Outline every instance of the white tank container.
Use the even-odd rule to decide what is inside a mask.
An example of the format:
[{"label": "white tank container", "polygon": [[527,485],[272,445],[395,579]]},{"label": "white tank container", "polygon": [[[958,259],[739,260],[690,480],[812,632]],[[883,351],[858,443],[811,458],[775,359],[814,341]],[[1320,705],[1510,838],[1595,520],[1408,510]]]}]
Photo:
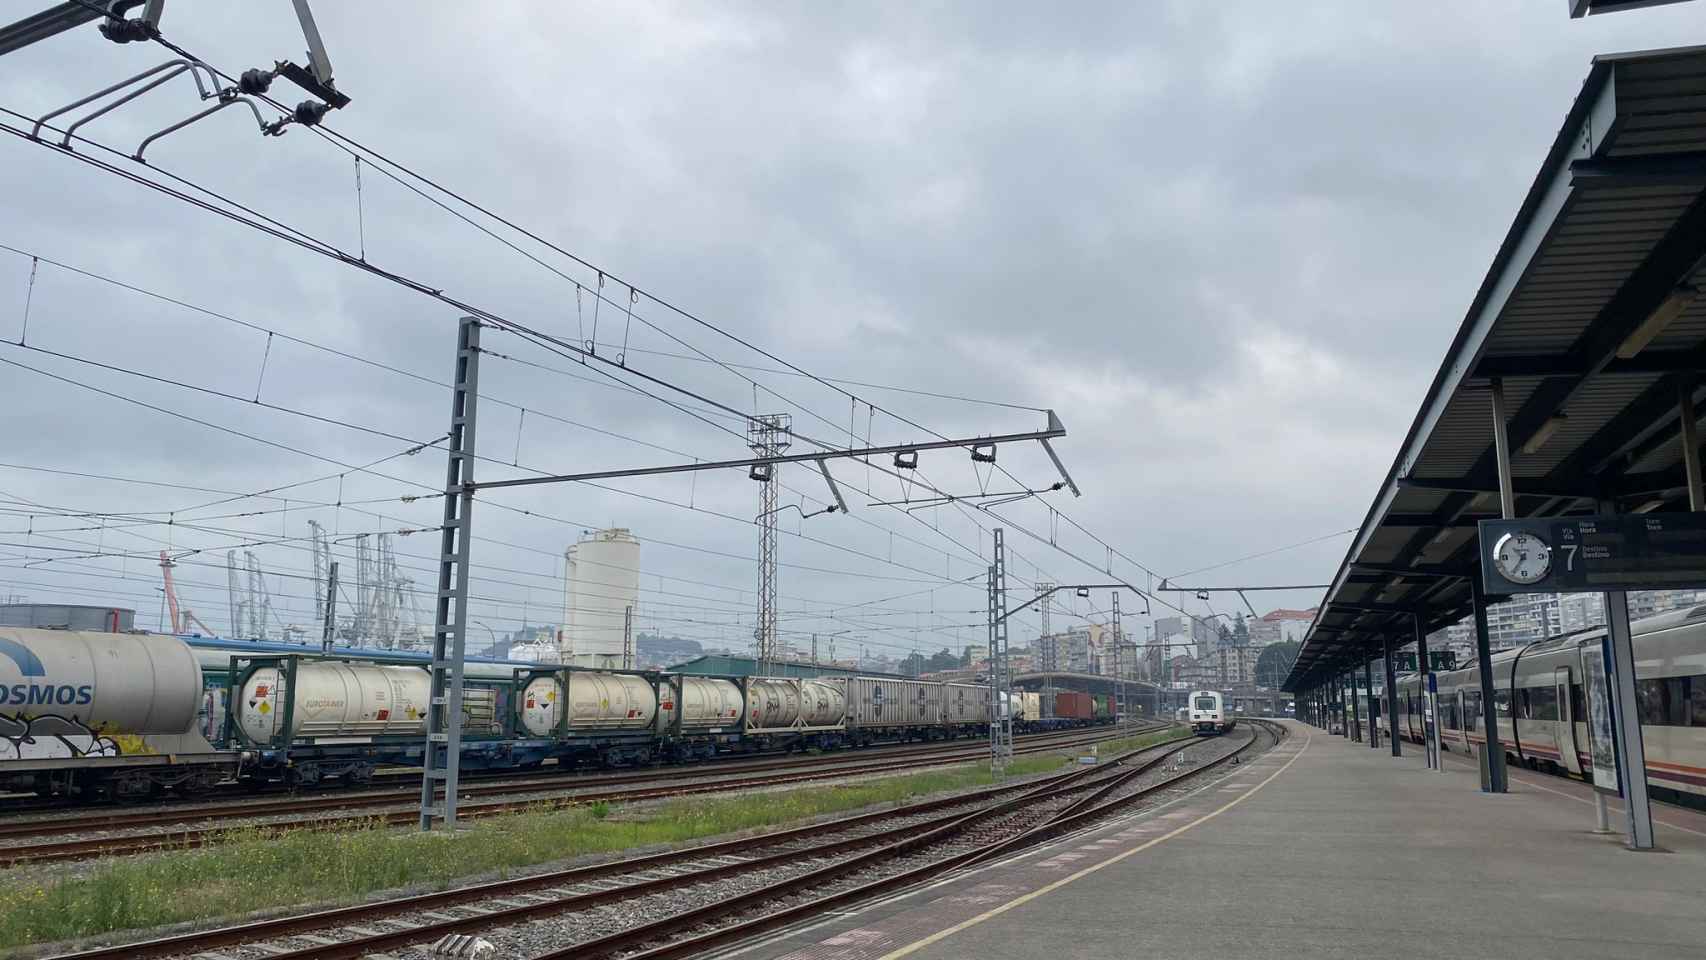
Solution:
[{"label": "white tank container", "polygon": [[528,733],[534,736],[549,736],[556,732],[557,725],[563,714],[563,691],[561,681],[552,675],[533,678],[523,689],[520,712],[522,727]]},{"label": "white tank container", "polygon": [[54,716],[89,727],[95,733],[150,734],[183,734],[195,723],[202,696],[202,674],[194,651],[180,639],[168,636],[0,627],[0,714],[18,720]]},{"label": "white tank container", "polygon": [[843,682],[820,680],[807,680],[802,682],[802,725],[810,727],[836,726],[842,723],[846,713],[846,696]]},{"label": "white tank container", "polygon": [[799,718],[801,710],[801,697],[798,682],[792,680],[754,677],[747,680],[747,730],[784,728],[793,726]]},{"label": "white tank container", "polygon": [[601,729],[648,729],[653,723],[657,713],[657,696],[650,682],[638,675],[574,672],[569,675],[567,700],[570,731]]},{"label": "white tank container", "polygon": [[739,688],[733,681],[711,678],[683,676],[678,678],[682,688],[679,704],[667,696],[660,706],[658,717],[658,730],[667,732],[673,728],[677,710],[681,711],[683,732],[703,732],[715,729],[731,732],[739,726],[743,702]]},{"label": "white tank container", "polygon": [[[428,672],[416,667],[326,661],[298,663],[295,690],[286,690],[282,670],[265,666],[250,674],[238,696],[238,717],[241,730],[254,742],[267,743],[279,737],[368,737],[425,734],[425,713],[431,688]],[[281,730],[286,702],[293,703],[291,730]]]},{"label": "white tank container", "polygon": [[566,551],[567,565],[564,624],[559,637],[560,663],[595,668],[623,668],[625,618],[629,607],[638,615],[640,544],[626,528],[614,528],[588,533]]}]

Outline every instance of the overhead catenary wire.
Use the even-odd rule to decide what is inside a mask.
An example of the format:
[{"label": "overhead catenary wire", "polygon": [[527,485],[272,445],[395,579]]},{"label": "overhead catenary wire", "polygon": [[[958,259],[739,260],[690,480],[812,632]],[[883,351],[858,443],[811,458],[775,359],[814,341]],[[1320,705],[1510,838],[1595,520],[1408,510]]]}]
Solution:
[{"label": "overhead catenary wire", "polygon": [[[472,203],[465,198],[447,190],[438,184],[424,178],[420,178],[414,171],[400,165],[397,165],[399,169],[404,171],[411,176],[419,178],[433,187],[451,196],[456,197],[457,200],[479,210],[484,214],[495,218],[509,226],[522,232],[538,242],[546,243],[550,246],[567,256],[573,257],[573,255],[552,245],[535,235],[500,217],[497,217],[489,211]],[[745,346],[769,357],[777,362],[786,363],[779,358],[767,353],[760,348],[743,340],[742,339],[717,328],[712,324],[708,324],[704,321],[664,301],[649,294],[645,294],[648,298],[653,300],[666,308],[673,310],[694,321],[715,330],[722,335],[727,336],[739,343]],[[315,131],[326,137],[336,136],[357,147],[365,151],[369,149],[333,131]],[[1075,521],[1068,517],[1068,521],[1076,526],[1088,535],[1094,538],[1096,536],[1085,529]],[[182,53],[183,51],[179,48],[167,43],[167,46]],[[1130,562],[1137,563],[1121,553],[1122,557]],[[390,158],[383,158],[386,162],[395,164],[395,161],[391,161]],[[583,261],[578,261],[591,268],[592,265]],[[805,371],[801,370],[802,375],[812,376]],[[855,395],[842,391],[851,397]],[[891,412],[884,410],[885,413],[892,415]],[[605,273],[605,271],[600,270],[601,275]],[[792,368],[792,364],[786,364]],[[1113,549],[1109,546],[1111,553]],[[794,369],[799,370],[796,366]],[[165,42],[162,37],[163,44]],[[1139,564],[1140,568],[1143,565]]]},{"label": "overhead catenary wire", "polygon": [[[499,328],[552,340],[584,358],[590,357],[608,365],[610,361],[547,334],[542,334],[450,297],[429,286],[377,268],[365,261],[350,257],[336,248],[190,181],[155,166],[147,168],[152,172],[158,172],[256,218],[250,219],[231,210],[198,199],[166,185],[80,153],[71,152],[71,156],[233,220],[305,248],[378,275],[486,319]],[[641,372],[642,378],[702,400],[698,394]],[[114,155],[123,156],[111,148],[77,136],[78,142],[85,142]],[[0,124],[0,128],[30,140],[27,134],[7,124]],[[590,367],[620,382],[620,378],[608,370],[595,366]],[[25,120],[23,115],[6,108],[0,111]],[[636,373],[631,367],[617,365],[632,376]],[[737,415],[738,410],[721,405]]]},{"label": "overhead catenary wire", "polygon": [[[123,373],[232,400],[241,400],[245,399],[230,393],[189,383],[174,378],[162,377],[113,364],[105,363],[67,353],[37,347],[31,348],[47,354],[76,362],[89,364],[111,371]],[[105,281],[135,292],[164,299],[175,304],[256,330],[263,328],[220,314],[145,290],[80,268],[64,265],[57,261],[48,260],[53,264],[86,276]],[[377,434],[388,437],[402,439],[397,435],[388,431],[377,430],[368,426],[330,418],[321,417],[315,414],[274,405],[262,405],[288,413],[334,423],[348,428]],[[380,366],[402,375],[430,381],[430,379],[396,367],[384,365],[356,355],[315,344],[300,338],[290,337],[294,341],[304,343],[339,354],[354,360]],[[966,545],[943,534],[944,537],[975,558],[978,554]],[[600,430],[602,433],[639,443],[646,443],[635,438],[609,431]],[[922,546],[927,546],[915,538],[900,534],[904,539]],[[856,517],[857,521],[869,525],[876,526],[863,517]],[[17,248],[1,245],[0,247],[21,253]],[[268,330],[269,342],[274,331]],[[490,458],[483,458],[495,463],[500,461]],[[877,527],[887,532],[894,533],[887,528]],[[671,451],[683,456],[689,456],[678,451]],[[632,493],[628,491],[613,491],[623,493]],[[525,408],[516,405],[518,410]],[[672,503],[674,501],[661,501]]]}]

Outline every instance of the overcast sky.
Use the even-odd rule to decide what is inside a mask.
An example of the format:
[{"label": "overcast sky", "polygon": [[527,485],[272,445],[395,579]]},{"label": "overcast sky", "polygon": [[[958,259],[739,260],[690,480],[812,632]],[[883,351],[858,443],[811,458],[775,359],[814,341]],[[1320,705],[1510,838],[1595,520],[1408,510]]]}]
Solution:
[{"label": "overcast sky", "polygon": [[[834,466],[854,512],[781,521],[782,631],[802,647],[813,630],[892,655],[981,642],[989,530],[1005,526],[1016,598],[1037,580],[1088,581],[1116,577],[1138,585],[1357,526],[1594,54],[1698,42],[1698,3],[1571,22],[1563,0],[1447,3],[1178,2],[1133,4],[317,4],[339,87],[354,99],[329,124],[596,265],[589,268],[483,219],[533,261],[363,164],[359,213],[352,156],[302,128],[267,139],[239,106],[149,146],[152,171],[81,146],[126,170],[184,177],[316,238],[506,318],[572,341],[592,338],[599,267],[608,274],[596,322],[599,352],[633,368],[599,372],[500,332],[487,332],[478,441],[480,479],[745,456],[740,419],[688,412],[623,387],[641,371],[743,412],[789,412],[802,440],[886,442],[1037,430],[1052,407],[1069,430],[1056,447],[1083,490],[978,510],[868,506],[929,493],[847,461]],[[294,538],[256,548],[282,623],[312,620],[308,519],[343,537],[437,525],[440,501],[399,499],[443,487],[444,457],[435,450],[352,471],[446,432],[448,390],[362,361],[441,381],[450,374],[458,311],[433,299],[199,210],[25,140],[0,138],[0,243],[201,308],[203,313],[42,262],[0,250],[0,339],[39,348],[0,345],[1,366],[0,595],[137,606],[142,625],[156,623],[159,549],[185,555],[177,572],[186,600],[214,630],[228,629],[225,551],[236,543]],[[742,471],[490,493],[476,507],[474,640],[561,617],[562,550],[583,528],[626,525],[644,542],[641,627],[743,649],[751,640],[759,489]],[[109,44],[89,25],[0,59],[0,105],[33,118],[170,56],[161,46]],[[290,3],[172,0],[162,25],[167,38],[231,74],[302,54]],[[979,475],[961,451],[924,454],[922,476],[951,494],[1045,487],[1058,478],[1036,445],[1001,447],[1003,474]],[[1349,540],[1337,537],[1187,578],[1210,584],[1326,584]],[[143,137],[201,108],[182,77],[78,131],[128,156]],[[82,364],[47,350],[354,424],[362,430]],[[404,573],[431,584],[436,534],[396,540]],[[819,509],[828,492],[813,468],[785,469],[783,500]],[[1257,608],[1312,606],[1321,592],[1262,594]],[[1056,627],[1107,607],[1106,592],[1056,613]],[[794,375],[718,331],[738,337],[835,385]],[[207,503],[291,483],[274,497]],[[1015,622],[1016,644],[1037,633],[1035,617]],[[704,402],[646,384],[676,405]]]}]

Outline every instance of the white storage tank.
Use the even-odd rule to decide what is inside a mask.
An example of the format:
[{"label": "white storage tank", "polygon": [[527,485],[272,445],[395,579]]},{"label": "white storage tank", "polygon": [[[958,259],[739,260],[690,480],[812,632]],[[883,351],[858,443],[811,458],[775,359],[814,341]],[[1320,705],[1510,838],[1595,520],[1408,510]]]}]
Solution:
[{"label": "white storage tank", "polygon": [[0,627],[0,714],[16,720],[53,716],[88,727],[93,733],[140,734],[186,734],[195,722],[202,699],[202,674],[195,652],[181,640],[169,636]]},{"label": "white storage tank", "polygon": [[[238,696],[238,722],[245,736],[258,743],[301,737],[367,737],[423,734],[431,684],[427,671],[416,667],[315,660],[297,664],[294,690],[285,690],[284,670],[270,666],[257,668],[246,680]],[[281,729],[286,703],[293,703],[291,729]]]},{"label": "white storage tank", "polygon": [[602,669],[619,669],[633,665],[624,663],[624,626],[629,609],[638,617],[640,544],[627,528],[613,528],[587,533],[566,551],[567,571],[563,626],[559,635],[560,663]]},{"label": "white storage tank", "polygon": [[739,687],[733,681],[704,677],[681,676],[677,679],[681,686],[680,703],[667,696],[660,706],[658,717],[658,729],[666,733],[674,728],[676,711],[681,712],[681,727],[684,732],[733,732],[740,726],[740,712],[744,704]]},{"label": "white storage tank", "polygon": [[803,726],[812,727],[835,726],[842,724],[846,711],[846,696],[843,682],[817,679],[803,681],[801,685],[802,700],[801,721]]}]

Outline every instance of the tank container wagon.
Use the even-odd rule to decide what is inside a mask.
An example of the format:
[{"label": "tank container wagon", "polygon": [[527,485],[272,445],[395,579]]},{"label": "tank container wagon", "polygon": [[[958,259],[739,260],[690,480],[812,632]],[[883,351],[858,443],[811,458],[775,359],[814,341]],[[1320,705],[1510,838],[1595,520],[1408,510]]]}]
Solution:
[{"label": "tank container wagon", "polygon": [[[1589,710],[1606,711],[1610,705],[1593,703],[1583,677],[1603,671],[1604,626],[1542,640],[1495,654],[1490,660],[1495,686],[1494,712],[1499,734],[1508,762],[1537,770],[1584,779],[1591,778],[1596,745]],[[1706,809],[1706,604],[1643,619],[1632,625],[1637,702],[1649,789],[1658,798]],[[1441,744],[1446,750],[1474,754],[1486,743],[1478,669],[1471,663],[1466,668],[1436,673]],[[1423,727],[1423,702],[1420,677],[1413,675],[1397,678],[1400,734],[1420,743]]]},{"label": "tank container wagon", "polygon": [[175,636],[19,627],[0,629],[0,788],[75,799],[142,800],[170,790],[190,796],[206,792],[235,772],[239,755],[209,743],[198,722],[203,703],[203,675],[194,651]]},{"label": "tank container wagon", "polygon": [[831,749],[847,745],[847,680],[835,678],[806,679],[782,677],[755,677],[745,679],[746,739],[756,747],[775,749]]},{"label": "tank container wagon", "polygon": [[[191,637],[18,628],[0,632],[0,785],[72,797],[144,798],[166,791],[199,793],[222,781],[363,784],[382,766],[418,766],[425,748],[429,657],[422,653],[349,649],[327,652],[301,644]],[[794,678],[724,677],[606,669],[469,658],[465,665],[460,764],[470,770],[531,769],[552,761],[564,770],[583,765],[622,767],[657,761],[692,761],[760,750],[850,748],[868,744],[987,735],[994,697],[988,685],[881,677]],[[1041,718],[1037,693],[1017,693],[1012,700],[1017,730],[1035,729]]]}]

